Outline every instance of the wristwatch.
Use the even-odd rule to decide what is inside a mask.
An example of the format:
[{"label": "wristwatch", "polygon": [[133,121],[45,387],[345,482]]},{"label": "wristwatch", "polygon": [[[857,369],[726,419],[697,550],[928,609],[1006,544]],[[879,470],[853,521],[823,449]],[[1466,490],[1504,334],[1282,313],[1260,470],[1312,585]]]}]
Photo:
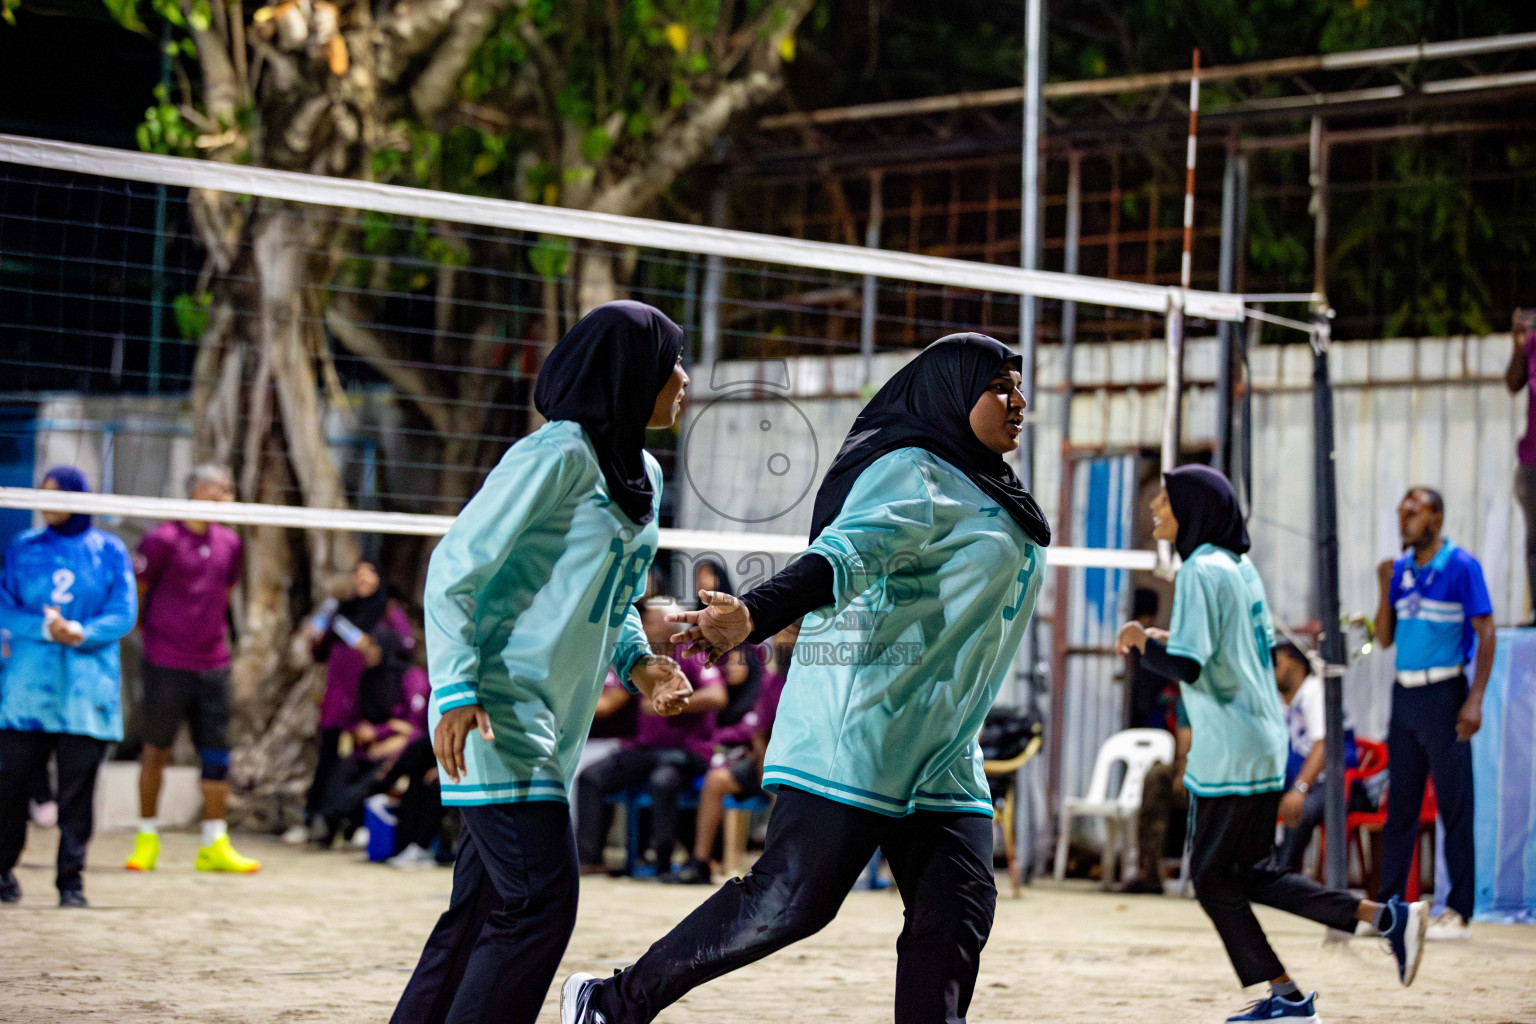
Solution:
[{"label": "wristwatch", "polygon": [[1306,795],[1309,791],[1311,787],[1308,783],[1299,780],[1294,783],[1292,788],[1299,793]]}]

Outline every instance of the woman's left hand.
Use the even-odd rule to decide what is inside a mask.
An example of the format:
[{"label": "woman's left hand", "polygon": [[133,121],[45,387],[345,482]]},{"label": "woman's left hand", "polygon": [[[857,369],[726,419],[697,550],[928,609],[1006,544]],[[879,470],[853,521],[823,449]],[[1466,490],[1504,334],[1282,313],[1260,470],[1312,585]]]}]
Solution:
[{"label": "woman's left hand", "polygon": [[1146,629],[1139,623],[1135,621],[1129,621],[1122,626],[1116,642],[1116,651],[1121,656],[1126,656],[1133,650],[1144,653],[1146,643],[1149,637]]}]

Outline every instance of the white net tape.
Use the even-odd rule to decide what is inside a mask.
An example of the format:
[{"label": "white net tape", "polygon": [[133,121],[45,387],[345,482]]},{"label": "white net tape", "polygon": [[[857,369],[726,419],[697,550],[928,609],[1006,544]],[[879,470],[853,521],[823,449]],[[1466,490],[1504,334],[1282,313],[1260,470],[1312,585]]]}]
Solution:
[{"label": "white net tape", "polygon": [[[454,520],[449,516],[319,508],[239,502],[215,502],[22,488],[0,487],[0,508],[59,511],[97,515],[111,515],[160,520],[175,519],[365,533],[442,536]],[[793,555],[803,550],[806,544],[799,535],[675,529],[661,529],[660,546],[670,550]],[[1052,566],[1136,570],[1151,570],[1157,566],[1155,551],[1063,547],[1048,548],[1047,563]]]}]

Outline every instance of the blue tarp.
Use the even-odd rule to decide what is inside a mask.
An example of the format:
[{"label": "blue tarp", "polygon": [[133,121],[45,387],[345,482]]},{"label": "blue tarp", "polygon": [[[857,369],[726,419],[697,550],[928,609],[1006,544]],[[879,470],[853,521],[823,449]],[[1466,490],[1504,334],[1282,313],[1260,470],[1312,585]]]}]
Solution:
[{"label": "blue tarp", "polygon": [[1536,629],[1500,629],[1495,660],[1483,707],[1483,726],[1472,742],[1475,786],[1476,920],[1485,921],[1536,923]]}]

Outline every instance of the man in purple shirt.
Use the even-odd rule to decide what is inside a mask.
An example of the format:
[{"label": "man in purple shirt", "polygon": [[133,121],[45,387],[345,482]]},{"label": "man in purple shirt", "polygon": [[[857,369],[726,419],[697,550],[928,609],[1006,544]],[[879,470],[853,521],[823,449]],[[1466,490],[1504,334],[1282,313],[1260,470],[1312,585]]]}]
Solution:
[{"label": "man in purple shirt", "polygon": [[[225,819],[228,792],[230,695],[230,656],[227,625],[229,594],[241,576],[242,544],[235,531],[221,524],[199,521],[172,521],[159,525],[144,536],[135,555],[144,652],[143,744],[140,780],[141,821],[134,850],[124,867],[136,871],[154,871],[159,853],[157,811],[164,767],[171,762],[171,749],[182,721],[188,721],[202,764],[203,819],[201,844],[195,863],[197,870],[248,873],[259,870],[259,862],[239,855],[230,844]],[[185,481],[189,500],[227,501],[233,498],[229,472],[212,464],[195,467]]]},{"label": "man in purple shirt", "polygon": [[[1528,400],[1526,432],[1519,442],[1517,452],[1519,462],[1515,480],[1515,493],[1523,510],[1526,526],[1525,560],[1530,600],[1536,605],[1536,394]],[[1517,309],[1513,317],[1511,358],[1506,370],[1506,384],[1512,394],[1525,389],[1536,374],[1536,312]]]}]

